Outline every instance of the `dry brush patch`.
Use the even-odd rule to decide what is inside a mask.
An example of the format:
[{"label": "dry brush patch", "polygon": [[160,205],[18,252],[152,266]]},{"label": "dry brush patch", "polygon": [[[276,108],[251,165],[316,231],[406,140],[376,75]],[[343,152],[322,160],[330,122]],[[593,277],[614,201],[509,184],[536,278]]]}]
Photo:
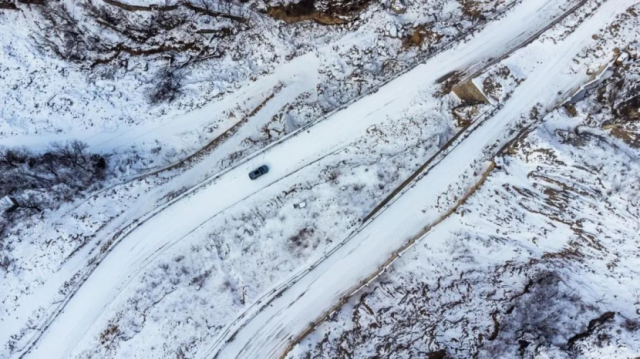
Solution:
[{"label": "dry brush patch", "polygon": [[204,0],[194,3],[188,1],[165,7],[138,7],[110,0],[105,2],[92,2],[77,4],[72,9],[64,2],[50,1],[29,10],[37,21],[37,31],[31,36],[41,51],[50,52],[67,61],[79,64],[95,73],[107,73],[128,70],[129,63],[143,62],[156,68],[157,76],[155,87],[149,90],[149,99],[152,103],[171,102],[179,93],[184,72],[195,64],[218,60],[230,52],[237,52],[232,45],[237,35],[248,30],[252,26],[245,16],[242,4]]}]

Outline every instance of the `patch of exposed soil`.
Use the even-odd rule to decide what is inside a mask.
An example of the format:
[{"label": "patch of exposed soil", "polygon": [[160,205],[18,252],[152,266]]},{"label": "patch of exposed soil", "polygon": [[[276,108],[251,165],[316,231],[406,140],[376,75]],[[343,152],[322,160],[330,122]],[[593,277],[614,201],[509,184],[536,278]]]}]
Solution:
[{"label": "patch of exposed soil", "polygon": [[0,9],[9,10],[17,10],[17,8],[14,2],[12,1],[4,0],[0,0]]},{"label": "patch of exposed soil", "polygon": [[470,17],[477,19],[484,20],[485,18],[482,12],[482,5],[483,5],[481,1],[473,0],[458,0],[459,3],[464,14]]},{"label": "patch of exposed soil", "polygon": [[636,121],[640,120],[640,95],[636,95],[623,103],[619,106],[618,111],[619,115],[628,121]]},{"label": "patch of exposed soil", "polygon": [[465,127],[469,126],[472,122],[479,114],[479,104],[476,103],[472,104],[464,104],[457,106],[452,109],[452,113],[457,122],[457,127]]},{"label": "patch of exposed soil", "polygon": [[610,134],[626,143],[628,145],[634,148],[640,148],[640,135],[639,131],[628,128],[624,126],[616,126],[611,129]]},{"label": "patch of exposed soil", "polygon": [[368,6],[372,0],[348,0],[341,2],[335,2],[324,0],[302,0],[300,2],[283,6],[268,7],[267,14],[275,19],[285,21],[287,24],[310,20],[323,25],[339,25],[347,23]]},{"label": "patch of exposed soil", "polygon": [[411,34],[406,36],[403,40],[403,46],[405,49],[413,47],[418,47],[425,43],[429,46],[433,44],[437,43],[445,36],[429,28],[424,25],[418,25],[413,29]]}]

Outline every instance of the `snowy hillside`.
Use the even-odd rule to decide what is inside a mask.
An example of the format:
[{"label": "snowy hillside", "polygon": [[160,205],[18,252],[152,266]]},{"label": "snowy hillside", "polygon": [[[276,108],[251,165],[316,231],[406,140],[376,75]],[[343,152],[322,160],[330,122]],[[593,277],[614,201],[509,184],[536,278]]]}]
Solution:
[{"label": "snowy hillside", "polygon": [[[640,356],[640,81],[640,1],[636,0],[328,0],[278,1],[0,0],[0,145],[0,358],[514,358],[634,358]],[[270,171],[254,181],[247,174],[264,164]]]},{"label": "snowy hillside", "polygon": [[[639,48],[636,36],[624,49],[620,58],[598,81],[564,105],[543,118],[541,123],[526,131],[495,158],[496,167],[473,195],[367,287],[353,297],[306,338],[289,357],[318,358],[378,357],[481,358],[512,357],[539,358],[634,358],[640,353],[640,288],[638,284],[638,268],[640,229],[640,204],[638,194],[640,171],[637,115],[627,107],[638,97],[637,86],[640,73]],[[621,26],[630,32],[639,29],[636,18],[627,16]]]}]

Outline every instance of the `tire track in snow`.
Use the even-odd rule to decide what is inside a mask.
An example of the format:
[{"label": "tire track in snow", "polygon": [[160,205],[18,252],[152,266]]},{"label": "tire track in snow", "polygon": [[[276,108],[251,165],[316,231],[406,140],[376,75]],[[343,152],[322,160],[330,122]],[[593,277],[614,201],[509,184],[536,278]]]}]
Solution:
[{"label": "tire track in snow", "polygon": [[[218,180],[222,178],[226,175],[235,171],[244,171],[243,166],[251,161],[258,159],[260,157],[264,158],[268,154],[286,141],[294,139],[295,137],[305,133],[309,133],[309,128],[313,125],[317,125],[325,119],[330,117],[343,110],[348,109],[349,103],[344,107],[340,108],[324,117],[318,122],[316,122],[307,127],[305,127],[273,144],[261,151],[250,156],[240,163],[235,167],[222,172],[201,184],[197,186],[166,206],[150,214],[142,220],[135,224],[135,225],[131,230],[121,232],[124,233],[120,238],[121,242],[128,234],[133,233],[138,229],[143,228],[146,223],[171,205],[182,203],[178,201],[192,199],[195,195],[196,191],[206,190],[209,185],[213,185]],[[147,263],[172,245],[171,243],[175,243],[185,236],[179,236],[168,242],[164,242],[157,244],[157,248],[149,253],[137,259],[132,265],[138,265],[141,263]],[[115,294],[112,294],[111,300],[102,307],[98,312],[96,318],[99,318],[100,313],[117,297],[121,290],[125,288],[128,281],[125,281],[124,286],[120,282],[119,288]],[[127,278],[129,280],[135,276],[143,267],[130,272]],[[137,249],[139,252],[145,249],[143,245],[136,244],[131,250]],[[457,63],[461,65],[468,64],[473,61],[473,57]],[[483,55],[489,58],[489,52],[484,51],[477,55],[482,60]],[[297,171],[309,165],[308,163],[294,169]],[[53,317],[49,324],[53,324],[57,317]],[[71,301],[77,292],[76,292],[68,299]],[[323,156],[329,155],[334,152],[330,151]],[[277,179],[276,182],[281,179],[286,177],[286,175]],[[375,90],[371,92],[371,96],[375,95]],[[249,196],[239,197],[241,200]],[[192,228],[187,234],[193,232]],[[320,157],[316,161],[321,159],[325,157]],[[542,5],[550,3],[548,1]],[[271,182],[269,186],[273,184],[275,182]],[[355,99],[353,102],[357,101],[359,99]],[[292,172],[287,175],[290,175],[295,172]],[[262,187],[259,190],[266,188]],[[195,228],[199,227],[199,225],[194,227]],[[74,308],[70,308],[72,311]]]},{"label": "tire track in snow", "polygon": [[[343,279],[354,266],[346,261],[357,262],[357,256],[352,254],[359,250],[367,252],[371,250],[360,248],[363,243],[372,241],[378,230],[383,230],[383,234],[392,235],[390,231],[384,232],[383,228],[368,229],[370,233],[364,233],[368,226],[374,227],[375,217],[355,235],[364,234],[359,244],[349,243],[350,247],[341,252],[348,252],[325,266],[325,272],[313,275],[292,292],[280,292],[278,297],[273,299],[250,321],[242,324],[220,348],[213,347],[206,355],[217,351],[216,357],[224,358],[239,357],[254,358],[259,352],[260,357],[276,357],[285,353],[291,342],[298,338],[295,333],[304,333],[313,328],[317,319],[331,312],[334,307],[326,309],[326,302],[342,301],[360,287],[358,284],[345,289],[333,289],[334,282]],[[589,39],[590,31],[598,29],[611,20],[613,16],[625,10],[622,6],[634,4],[634,1],[628,0],[623,2],[608,1],[594,16],[580,26],[579,30],[559,44],[566,47],[558,50],[554,59],[535,72],[533,78],[526,81],[524,87],[516,90],[524,99],[512,100],[501,112],[484,126],[478,126],[483,130],[473,139],[487,149],[495,148],[494,143],[509,142],[513,136],[496,133],[487,141],[484,137],[496,129],[505,131],[513,117],[517,117],[531,105],[535,105],[540,98],[546,111],[555,106],[555,89],[565,94],[571,93],[577,90],[580,84],[588,80],[583,74],[567,75],[557,71],[564,70],[574,56]],[[359,283],[370,281],[400,254],[400,251],[392,251],[392,258],[387,260],[372,275],[366,276]],[[472,151],[473,142],[466,141],[460,151]],[[418,237],[409,237],[409,243],[414,243],[425,231],[418,231]],[[436,173],[433,177],[443,185],[441,173]],[[327,273],[331,270],[344,276],[333,276]],[[430,223],[438,223],[444,217],[437,217]],[[380,238],[372,247],[384,244]],[[400,196],[398,200],[406,202],[411,200]],[[456,167],[453,159],[446,164]],[[471,184],[472,188],[483,180],[481,176],[480,181]],[[389,207],[379,215],[388,214]],[[301,324],[306,316],[308,325]],[[426,226],[427,232],[434,224]],[[401,250],[406,250],[407,246],[400,246]],[[320,314],[308,314],[319,310]],[[457,167],[465,173],[459,163]],[[346,287],[350,283],[341,283]],[[540,90],[548,89],[549,93]],[[339,257],[337,251],[335,257]]]},{"label": "tire track in snow", "polygon": [[[135,219],[127,225],[117,230],[109,242],[111,248],[104,252],[102,258],[109,254],[115,245],[130,233],[134,231],[156,215],[156,214],[189,195],[196,190],[209,184],[230,171],[234,170],[255,158],[266,153],[275,147],[296,136],[303,133],[314,126],[324,121],[358,101],[377,92],[382,87],[397,78],[411,71],[425,61],[446,51],[459,42],[463,40],[491,21],[502,16],[513,7],[515,3],[481,23],[474,28],[455,37],[440,50],[434,53],[426,54],[417,57],[415,63],[395,76],[382,82],[378,85],[326,114],[317,120],[304,126],[264,148],[246,157],[236,165],[214,175],[198,184],[172,201],[155,210]],[[17,354],[23,359],[33,348],[62,311],[66,305],[73,297],[81,285],[88,279],[92,272],[92,270],[82,276],[75,290],[57,304],[58,308],[52,316],[45,321],[43,325]],[[320,158],[313,163],[335,153],[335,151]],[[96,267],[100,264],[101,260],[91,264]],[[170,248],[164,245],[159,250]],[[153,258],[162,252],[155,252]],[[303,168],[301,166],[296,172]]]},{"label": "tire track in snow", "polygon": [[[327,258],[340,249],[357,230],[356,230],[344,241],[339,244],[330,251],[320,260],[309,267],[298,273],[286,282],[278,285],[267,292],[255,302],[229,326],[222,333],[205,354],[205,356],[210,355],[215,351],[217,347],[225,345],[223,343],[234,338],[236,332],[242,329],[246,323],[239,323],[256,314],[261,308],[263,308],[273,300],[279,296],[301,278],[308,274]],[[484,119],[475,121],[471,126],[460,132],[451,140],[443,148],[407,181],[397,190],[393,192],[400,195],[394,197],[390,196],[386,199],[384,205],[379,208],[367,217],[367,219],[374,219],[375,212],[382,210],[393,203],[389,203],[392,198],[397,198],[406,192],[406,187],[410,185],[414,179],[418,180],[426,175],[424,174],[417,178],[426,168],[430,168],[438,163],[445,157],[441,155],[448,153],[447,148],[459,144],[461,139],[467,138],[476,128],[487,120],[486,116]],[[523,45],[508,49],[507,53],[510,54],[525,45],[530,43],[542,33],[557,24],[583,5],[585,1],[580,2],[545,25],[542,30],[538,30],[532,35],[522,40]],[[485,65],[474,73],[481,73],[486,66]],[[503,54],[500,58],[507,57]]]},{"label": "tire track in snow", "polygon": [[[542,29],[531,36],[519,46],[492,60],[483,64],[477,69],[473,66],[465,70],[457,81],[457,83],[463,83],[479,76],[491,67],[512,55],[516,51],[530,44],[538,38],[544,33],[559,23],[563,21],[583,6],[589,0],[581,0],[563,14]],[[416,170],[413,174],[391,193],[363,219],[363,222],[367,222],[370,219],[378,212],[387,206],[390,201],[399,194],[402,190],[416,179],[418,175],[431,165],[432,160],[442,152],[443,152],[456,140],[458,136],[462,135],[468,131],[472,131],[476,127],[472,125],[466,127],[459,132],[451,139],[430,159]],[[437,82],[443,82],[443,77]],[[485,117],[483,115],[478,117]]]}]

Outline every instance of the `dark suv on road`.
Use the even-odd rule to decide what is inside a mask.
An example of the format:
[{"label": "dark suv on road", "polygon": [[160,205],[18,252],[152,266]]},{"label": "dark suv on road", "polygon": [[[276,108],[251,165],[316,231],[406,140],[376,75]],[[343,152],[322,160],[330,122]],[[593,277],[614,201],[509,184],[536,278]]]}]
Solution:
[{"label": "dark suv on road", "polygon": [[263,165],[254,170],[249,173],[249,178],[252,180],[254,180],[258,178],[267,173],[268,173],[269,169],[267,165]]}]

